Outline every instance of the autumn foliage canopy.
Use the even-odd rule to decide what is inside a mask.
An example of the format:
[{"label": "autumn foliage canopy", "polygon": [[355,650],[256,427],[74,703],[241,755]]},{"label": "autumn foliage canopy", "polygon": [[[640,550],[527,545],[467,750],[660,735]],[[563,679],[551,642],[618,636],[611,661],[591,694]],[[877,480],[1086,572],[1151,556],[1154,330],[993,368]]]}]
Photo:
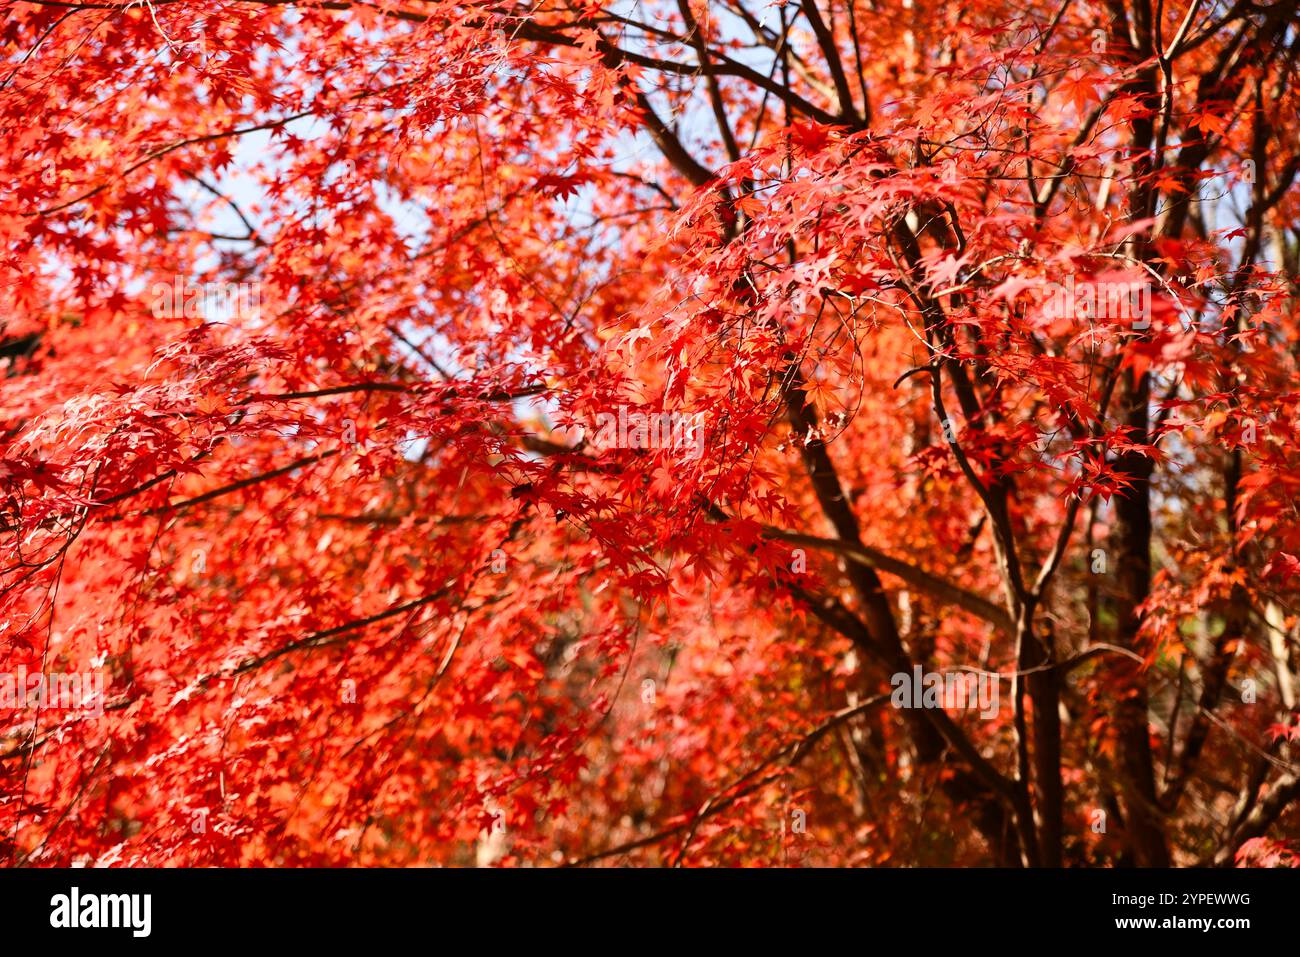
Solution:
[{"label": "autumn foliage canopy", "polygon": [[0,852],[7,865],[1291,865],[1299,853],[1300,493],[1300,184],[1300,28],[1293,0],[544,0],[528,5],[437,0],[14,2],[0,23]]}]

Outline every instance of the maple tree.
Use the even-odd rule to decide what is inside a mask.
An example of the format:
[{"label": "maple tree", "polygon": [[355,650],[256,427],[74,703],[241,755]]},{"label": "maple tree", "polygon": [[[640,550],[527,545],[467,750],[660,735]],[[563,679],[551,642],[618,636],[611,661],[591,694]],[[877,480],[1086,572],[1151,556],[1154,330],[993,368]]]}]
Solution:
[{"label": "maple tree", "polygon": [[[47,2],[6,2],[0,82],[1,283],[0,652],[5,675],[100,675],[95,708],[12,705],[0,713],[0,853],[17,865],[664,864],[1293,865],[1300,831],[1296,698],[1300,555],[1296,281],[1300,244],[1297,6],[1286,0],[866,0],[605,2]],[[898,709],[896,675],[969,674],[998,696],[987,714],[953,701]]]}]

